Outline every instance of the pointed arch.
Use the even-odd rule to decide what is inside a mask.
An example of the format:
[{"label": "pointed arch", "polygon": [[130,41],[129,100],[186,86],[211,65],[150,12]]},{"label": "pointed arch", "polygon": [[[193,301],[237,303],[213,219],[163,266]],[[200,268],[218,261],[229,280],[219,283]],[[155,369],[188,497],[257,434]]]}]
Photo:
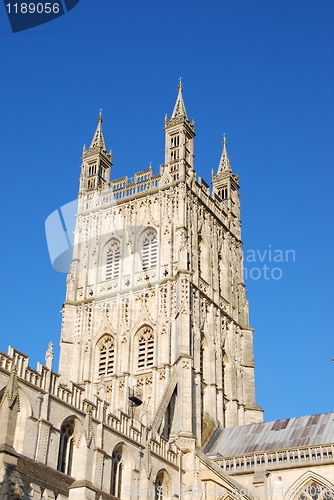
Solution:
[{"label": "pointed arch", "polygon": [[109,376],[113,374],[115,370],[115,344],[113,336],[107,333],[105,333],[100,339],[97,344],[98,360],[98,378]]},{"label": "pointed arch", "polygon": [[115,330],[107,317],[107,312],[109,312],[109,307],[112,307],[107,305],[104,311],[104,312],[102,321],[96,333],[93,338],[93,343],[95,346],[99,345],[102,340],[104,336],[108,336],[109,335],[113,337],[114,339],[117,334],[117,331]]},{"label": "pointed arch", "polygon": [[111,464],[110,487],[110,494],[111,494],[118,498],[124,498],[124,493],[131,484],[131,472],[134,466],[133,460],[126,445],[122,442],[116,444],[113,450],[111,457]]},{"label": "pointed arch", "polygon": [[171,486],[171,482],[170,477],[168,473],[165,469],[161,469],[157,474],[154,483],[154,494],[155,492],[154,500],[166,500],[171,497],[170,496]]},{"label": "pointed arch", "polygon": [[122,492],[123,473],[124,465],[122,459],[122,449],[123,448],[119,447],[114,449],[111,460],[111,477],[110,490],[110,494],[118,498],[121,498]]},{"label": "pointed arch", "polygon": [[158,263],[158,244],[157,233],[155,229],[151,228],[143,233],[141,240],[142,241],[141,246],[142,270],[147,270],[156,268]]},{"label": "pointed arch", "polygon": [[[230,493],[231,492],[226,491],[220,496],[219,496],[217,500],[235,500],[235,496],[236,492],[238,494],[239,492],[235,490],[234,494]],[[250,497],[243,494],[241,496],[241,491],[239,495],[248,500],[249,498]]]},{"label": "pointed arch", "polygon": [[135,342],[134,344],[137,351],[137,370],[143,370],[149,368],[154,365],[154,333],[152,328],[148,325],[143,325],[138,331],[135,336]]},{"label": "pointed arch", "polygon": [[114,237],[106,246],[106,271],[105,278],[106,280],[115,279],[119,277],[120,267],[120,259],[121,255],[120,250],[120,242]]},{"label": "pointed arch", "polygon": [[285,496],[285,500],[334,500],[334,484],[325,478],[314,472],[309,470],[305,473],[299,478],[288,488]]},{"label": "pointed arch", "polygon": [[71,476],[72,470],[73,454],[75,442],[75,434],[76,420],[74,416],[71,416],[64,420],[60,428],[60,435],[58,457],[57,470]]},{"label": "pointed arch", "polygon": [[[25,449],[26,441],[25,437],[27,430],[27,425],[29,425],[29,418],[34,414],[32,406],[28,396],[23,388],[19,385],[18,389],[19,397],[19,410],[17,413],[17,419],[15,429],[13,446],[17,452],[23,454]],[[7,388],[7,385],[1,389],[0,394],[0,404]]]}]

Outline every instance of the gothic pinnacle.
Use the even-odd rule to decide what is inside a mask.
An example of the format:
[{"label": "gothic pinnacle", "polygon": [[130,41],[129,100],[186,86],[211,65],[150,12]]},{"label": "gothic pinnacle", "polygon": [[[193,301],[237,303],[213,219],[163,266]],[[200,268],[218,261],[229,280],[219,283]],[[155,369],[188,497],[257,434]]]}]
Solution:
[{"label": "gothic pinnacle", "polygon": [[187,119],[188,119],[182,93],[183,86],[182,82],[182,78],[180,77],[178,85],[178,94],[177,98],[171,118],[172,119],[178,117],[183,117]]},{"label": "gothic pinnacle", "polygon": [[222,143],[223,148],[217,174],[222,173],[227,171],[232,172],[232,171],[227,151],[227,146],[226,148],[227,143],[226,136],[224,132]]},{"label": "gothic pinnacle", "polygon": [[102,130],[102,119],[103,121],[102,109],[100,109],[98,116],[98,124],[94,135],[90,146],[90,149],[98,147],[99,148],[105,151],[106,149],[104,138]]}]

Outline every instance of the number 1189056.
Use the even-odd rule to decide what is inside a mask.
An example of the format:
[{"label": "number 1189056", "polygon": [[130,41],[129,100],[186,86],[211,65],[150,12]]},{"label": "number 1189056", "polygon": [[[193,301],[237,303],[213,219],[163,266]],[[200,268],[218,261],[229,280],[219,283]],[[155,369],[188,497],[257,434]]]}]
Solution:
[{"label": "number 1189056", "polygon": [[31,2],[27,3],[11,3],[5,4],[8,10],[8,14],[32,14],[36,13],[41,14],[51,14],[51,13],[55,14],[59,13],[60,9],[59,3],[49,2],[44,3],[40,2],[38,3]]}]

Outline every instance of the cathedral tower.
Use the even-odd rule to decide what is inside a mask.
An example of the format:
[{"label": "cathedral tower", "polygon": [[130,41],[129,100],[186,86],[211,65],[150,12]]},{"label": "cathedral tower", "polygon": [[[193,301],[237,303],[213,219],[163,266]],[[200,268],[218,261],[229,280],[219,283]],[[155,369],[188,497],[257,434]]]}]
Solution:
[{"label": "cathedral tower", "polygon": [[194,168],[194,148],[195,126],[187,116],[180,82],[176,102],[171,118],[165,118],[165,162],[161,165],[159,174],[154,175],[151,168],[135,173],[133,178],[124,177],[110,181],[111,153],[106,152],[102,129],[102,114],[98,119],[98,125],[89,149],[84,148],[73,258],[67,281],[67,295],[63,307],[60,365],[59,371],[66,386],[70,381],[85,387],[87,400],[97,396],[107,402],[109,412],[115,413],[120,409],[151,427],[153,431],[177,441],[180,448],[191,449],[196,445],[203,448],[218,427],[227,427],[262,421],[262,411],[255,403],[252,329],[248,325],[248,309],[243,278],[238,177],[232,173],[224,138],[222,155],[217,174],[212,175],[213,192],[202,178],[197,180]]}]

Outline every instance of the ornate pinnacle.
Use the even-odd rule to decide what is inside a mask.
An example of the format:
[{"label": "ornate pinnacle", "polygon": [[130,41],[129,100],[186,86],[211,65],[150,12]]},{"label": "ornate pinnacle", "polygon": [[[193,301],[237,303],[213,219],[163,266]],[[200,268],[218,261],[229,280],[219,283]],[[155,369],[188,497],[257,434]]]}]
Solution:
[{"label": "ornate pinnacle", "polygon": [[178,89],[179,91],[183,89],[182,78],[182,77],[179,78]]},{"label": "ornate pinnacle", "polygon": [[5,397],[7,397],[8,405],[10,409],[14,409],[15,402],[17,402],[17,411],[20,411],[20,407],[19,390],[17,378],[17,367],[18,366],[14,365],[12,367],[10,376],[3,396],[2,401],[4,401]]},{"label": "ornate pinnacle", "polygon": [[227,143],[226,136],[224,132],[222,143],[222,153],[219,165],[217,174],[221,174],[225,172],[231,172],[232,174],[232,171],[226,147]]},{"label": "ornate pinnacle", "polygon": [[52,367],[52,361],[54,357],[53,346],[53,344],[51,340],[48,345],[48,348],[46,352],[45,359],[47,368],[51,369]]}]

